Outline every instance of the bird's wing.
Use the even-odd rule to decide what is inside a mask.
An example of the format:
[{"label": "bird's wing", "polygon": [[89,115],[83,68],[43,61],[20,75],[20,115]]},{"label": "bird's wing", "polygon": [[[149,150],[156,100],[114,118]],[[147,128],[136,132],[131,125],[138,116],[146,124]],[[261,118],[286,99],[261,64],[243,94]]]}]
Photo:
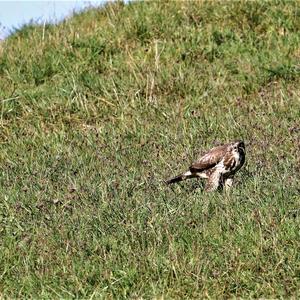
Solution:
[{"label": "bird's wing", "polygon": [[190,166],[190,171],[193,172],[201,172],[208,169],[212,168],[220,162],[224,157],[226,153],[228,145],[221,145],[223,146],[219,146],[212,149],[197,160]]}]

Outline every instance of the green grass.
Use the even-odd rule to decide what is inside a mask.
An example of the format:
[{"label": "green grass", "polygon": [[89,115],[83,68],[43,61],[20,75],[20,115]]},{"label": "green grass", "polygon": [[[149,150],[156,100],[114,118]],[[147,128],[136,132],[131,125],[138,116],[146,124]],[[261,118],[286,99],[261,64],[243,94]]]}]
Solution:
[{"label": "green grass", "polygon": [[[299,188],[300,154],[300,10],[298,1],[227,1],[173,2],[139,2],[126,5],[118,3],[80,13],[58,25],[39,26],[31,24],[18,30],[0,45],[0,95],[1,103],[0,158],[1,162],[0,185],[0,298],[90,298],[225,298],[232,297],[255,298],[275,298],[300,297],[300,192]],[[203,192],[201,181],[189,181],[170,187],[164,185],[163,180],[184,170],[198,153],[211,147],[218,142],[225,142],[240,138],[247,142],[247,159],[245,167],[236,175],[236,186],[229,195]]]}]

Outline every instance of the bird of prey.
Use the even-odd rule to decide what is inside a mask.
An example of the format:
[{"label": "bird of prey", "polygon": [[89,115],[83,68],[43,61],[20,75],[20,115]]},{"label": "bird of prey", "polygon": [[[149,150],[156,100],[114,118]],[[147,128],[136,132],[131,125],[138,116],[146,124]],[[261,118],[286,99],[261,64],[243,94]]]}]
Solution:
[{"label": "bird of prey", "polygon": [[214,191],[220,188],[226,187],[224,188],[227,189],[231,187],[233,183],[233,178],[235,174],[243,165],[245,161],[245,145],[243,141],[236,141],[234,142],[215,147],[210,150],[203,155],[198,158],[189,168],[189,170],[177,176],[166,181],[167,184],[178,182],[191,178],[204,178],[208,180],[205,189],[207,191]]}]

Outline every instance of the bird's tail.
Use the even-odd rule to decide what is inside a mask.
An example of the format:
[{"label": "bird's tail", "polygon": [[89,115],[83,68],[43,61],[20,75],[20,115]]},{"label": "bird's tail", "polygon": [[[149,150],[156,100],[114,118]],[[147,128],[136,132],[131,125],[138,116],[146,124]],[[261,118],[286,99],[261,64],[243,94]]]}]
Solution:
[{"label": "bird's tail", "polygon": [[176,176],[176,177],[170,179],[166,181],[166,184],[171,184],[185,180],[185,179],[193,177],[191,172],[189,171],[186,172],[181,174]]}]

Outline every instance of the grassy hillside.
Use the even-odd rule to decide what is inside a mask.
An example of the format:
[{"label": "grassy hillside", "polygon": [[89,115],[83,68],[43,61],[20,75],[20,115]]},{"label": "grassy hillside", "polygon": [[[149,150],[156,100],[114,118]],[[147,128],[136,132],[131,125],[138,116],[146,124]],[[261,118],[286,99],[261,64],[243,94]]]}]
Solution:
[{"label": "grassy hillside", "polygon": [[[138,298],[258,297],[271,298],[300,296],[300,187],[299,183],[300,161],[300,8],[298,1],[223,1],[173,2],[139,2],[126,5],[118,3],[81,13],[56,26],[26,26],[16,32],[0,45],[0,96],[1,102],[0,163],[0,296],[10,298]],[[220,142],[226,142],[243,137],[247,144],[247,164],[238,174],[235,189],[229,194],[203,192],[201,181],[189,181],[170,187],[164,185],[163,180],[184,170],[198,153]]]}]

